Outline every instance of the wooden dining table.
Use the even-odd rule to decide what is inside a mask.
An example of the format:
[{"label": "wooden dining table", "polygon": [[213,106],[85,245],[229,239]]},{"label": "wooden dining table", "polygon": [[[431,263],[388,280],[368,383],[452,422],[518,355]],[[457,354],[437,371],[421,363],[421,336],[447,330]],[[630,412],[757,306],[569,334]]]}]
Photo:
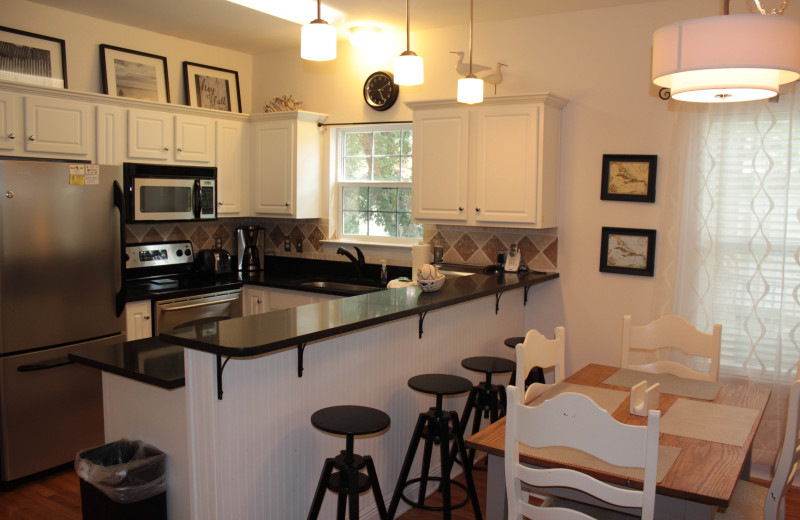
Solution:
[{"label": "wooden dining table", "polygon": [[[664,476],[656,485],[655,519],[712,519],[716,508],[727,508],[738,478],[748,478],[750,469],[750,455],[753,439],[769,398],[769,389],[751,384],[726,384],[721,385],[714,399],[709,402],[757,410],[757,417],[747,432],[738,432],[745,440],[742,446],[663,433],[664,417],[679,399],[691,399],[661,392],[658,405],[662,415],[662,431],[658,445],[680,448],[679,454]],[[501,419],[465,440],[467,447],[487,453],[487,520],[504,520],[507,515],[504,468],[505,419]],[[618,367],[590,364],[564,380],[566,383],[631,392],[627,387],[609,385],[603,382],[618,371]],[[522,453],[521,462],[541,467],[572,467],[588,473],[601,480],[623,486],[642,489],[642,481],[612,473],[572,466]],[[630,414],[630,394],[611,414],[615,419],[626,424],[645,425],[648,418]]]}]

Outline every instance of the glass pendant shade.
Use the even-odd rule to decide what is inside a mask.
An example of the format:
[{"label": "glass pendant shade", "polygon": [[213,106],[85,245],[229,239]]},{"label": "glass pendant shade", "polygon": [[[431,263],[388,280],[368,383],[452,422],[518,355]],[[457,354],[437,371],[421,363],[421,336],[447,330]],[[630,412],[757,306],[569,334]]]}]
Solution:
[{"label": "glass pendant shade", "polygon": [[394,65],[394,83],[398,85],[418,85],[424,83],[424,76],[423,59],[411,51],[405,51],[399,56],[395,58]]},{"label": "glass pendant shade", "polygon": [[305,25],[301,29],[301,58],[314,61],[326,61],[335,59],[337,55],[337,41],[336,28],[326,23],[325,21],[317,19]]},{"label": "glass pendant shade", "polygon": [[671,97],[677,100],[695,102],[726,102],[747,101],[772,97],[778,94],[780,85],[792,82],[800,78],[800,22],[777,15],[723,15],[684,21],[663,27],[654,32],[653,42],[652,80],[654,84],[671,90]]},{"label": "glass pendant shade", "polygon": [[469,76],[458,80],[457,101],[463,103],[470,104],[481,103],[483,100],[483,80],[474,76]]}]

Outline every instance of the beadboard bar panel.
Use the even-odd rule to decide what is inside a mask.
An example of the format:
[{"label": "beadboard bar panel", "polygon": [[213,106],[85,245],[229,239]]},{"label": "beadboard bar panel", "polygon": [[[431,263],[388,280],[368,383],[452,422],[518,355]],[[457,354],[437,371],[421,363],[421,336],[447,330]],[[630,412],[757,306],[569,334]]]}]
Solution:
[{"label": "beadboard bar panel", "polygon": [[[255,358],[230,360],[223,374],[224,400],[217,400],[214,374],[215,356],[186,348],[186,376],[192,467],[191,518],[204,519],[218,518],[292,520],[306,515],[325,459],[337,455],[344,447],[344,438],[321,433],[310,425],[310,414],[323,407],[345,404],[371,406],[388,412],[393,424],[384,434],[356,438],[356,453],[373,456],[385,501],[389,502],[419,413],[434,405],[434,398],[408,389],[407,380],[416,374],[437,372],[461,375],[477,383],[482,377],[459,366],[462,358],[479,355],[511,356],[502,340],[524,328],[521,288],[505,294],[497,316],[494,297],[486,297],[428,313],[423,338],[418,339],[418,318],[412,317],[309,344],[306,349],[303,378],[297,378],[297,350],[291,349]],[[377,518],[377,511],[371,494],[361,495],[361,518]],[[335,518],[335,496],[328,492],[320,518]],[[445,399],[445,406],[461,413],[467,396]],[[421,449],[411,473],[419,475]]]}]

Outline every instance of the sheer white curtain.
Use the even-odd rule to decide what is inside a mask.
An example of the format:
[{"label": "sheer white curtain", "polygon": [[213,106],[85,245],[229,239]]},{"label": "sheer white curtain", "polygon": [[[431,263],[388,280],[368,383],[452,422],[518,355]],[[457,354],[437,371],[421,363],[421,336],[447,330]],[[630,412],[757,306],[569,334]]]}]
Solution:
[{"label": "sheer white curtain", "polygon": [[692,107],[678,114],[677,152],[680,157],[674,194],[680,199],[680,222],[677,234],[673,312],[682,315],[702,330],[710,330],[714,322],[723,324],[721,376],[748,380],[753,383],[772,385],[772,398],[754,446],[754,463],[771,464],[779,445],[785,411],[786,383],[793,381],[800,353],[800,100],[795,87],[785,88],[777,103],[768,101]]}]

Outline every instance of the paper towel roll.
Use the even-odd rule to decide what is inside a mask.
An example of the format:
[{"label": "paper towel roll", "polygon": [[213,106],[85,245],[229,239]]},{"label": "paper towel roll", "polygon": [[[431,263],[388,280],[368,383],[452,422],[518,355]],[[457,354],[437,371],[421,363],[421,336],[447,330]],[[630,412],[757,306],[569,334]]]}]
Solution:
[{"label": "paper towel roll", "polygon": [[412,280],[417,281],[417,270],[420,265],[431,263],[432,253],[432,249],[431,244],[420,244],[412,246]]}]

